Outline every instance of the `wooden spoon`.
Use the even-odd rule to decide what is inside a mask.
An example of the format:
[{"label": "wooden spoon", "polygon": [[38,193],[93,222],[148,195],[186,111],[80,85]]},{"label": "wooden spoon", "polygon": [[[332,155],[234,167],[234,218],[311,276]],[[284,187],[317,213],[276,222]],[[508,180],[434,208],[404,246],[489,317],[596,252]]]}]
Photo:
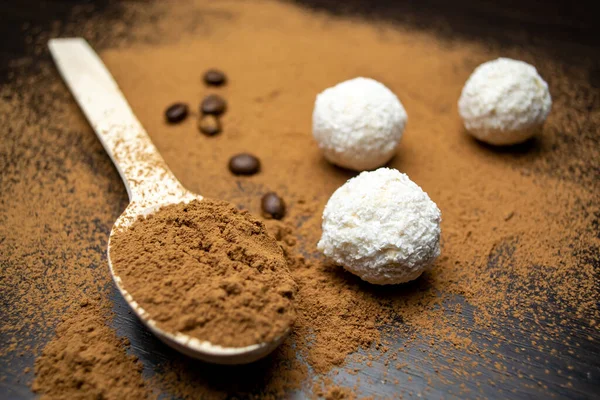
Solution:
[{"label": "wooden spoon", "polygon": [[111,261],[111,248],[110,241],[115,231],[129,226],[140,216],[146,216],[164,206],[177,203],[187,203],[195,199],[203,199],[200,195],[188,191],[176,178],[170,170],[131,109],[116,83],[98,56],[83,38],[70,38],[68,39],[53,39],[49,41],[49,48],[59,71],[117,169],[126,187],[130,203],[115,223],[111,231],[108,244],[108,262],[113,279],[124,298],[143,323],[159,338],[173,348],[189,356],[210,362],[222,364],[239,364],[252,362],[267,355],[283,341],[285,334],[268,343],[259,343],[239,348],[224,347],[177,332],[171,332],[161,329],[151,317],[126,290],[120,277],[116,274]]}]

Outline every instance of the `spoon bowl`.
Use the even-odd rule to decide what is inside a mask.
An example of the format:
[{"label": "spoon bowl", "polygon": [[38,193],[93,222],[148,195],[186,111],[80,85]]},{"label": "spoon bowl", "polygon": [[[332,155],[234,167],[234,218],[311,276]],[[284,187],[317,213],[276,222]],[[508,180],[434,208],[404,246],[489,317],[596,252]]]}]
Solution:
[{"label": "spoon bowl", "polygon": [[98,56],[82,38],[49,40],[49,48],[60,73],[117,169],[126,187],[130,203],[114,224],[109,237],[107,256],[111,275],[118,289],[136,315],[158,338],[179,352],[204,361],[221,364],[242,364],[252,362],[266,356],[282,342],[290,329],[274,340],[243,347],[225,347],[178,332],[172,332],[161,329],[146,310],[131,296],[120,277],[115,271],[111,257],[111,241],[116,231],[129,228],[138,217],[146,217],[164,206],[181,203],[188,203],[193,200],[202,200],[202,196],[188,191],[176,178],[170,170],[140,123],[135,116],[116,83]]},{"label": "spoon bowl", "polygon": [[138,303],[126,289],[121,278],[115,271],[111,257],[111,240],[116,232],[129,227],[138,217],[147,217],[164,206],[180,203],[188,203],[194,199],[201,200],[203,197],[187,191],[181,193],[182,197],[181,201],[172,201],[148,207],[140,206],[133,201],[116,221],[109,236],[107,255],[110,272],[118,290],[141,321],[152,333],[169,346],[188,356],[208,362],[220,364],[243,364],[252,362],[264,357],[273,351],[285,338],[289,330],[283,335],[270,342],[256,344],[244,347],[225,347],[213,344],[207,341],[203,341],[180,332],[170,332],[160,328],[147,311]]}]

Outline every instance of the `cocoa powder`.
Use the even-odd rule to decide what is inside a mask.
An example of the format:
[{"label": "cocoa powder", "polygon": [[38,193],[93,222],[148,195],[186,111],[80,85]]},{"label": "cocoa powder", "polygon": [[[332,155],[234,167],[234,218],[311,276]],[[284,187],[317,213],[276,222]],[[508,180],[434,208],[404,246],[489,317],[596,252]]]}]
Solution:
[{"label": "cocoa powder", "polygon": [[[109,46],[100,54],[172,170],[189,189],[212,198],[226,199],[259,215],[261,196],[273,190],[287,202],[285,220],[264,222],[280,244],[297,285],[297,317],[292,334],[273,355],[256,366],[232,370],[215,369],[166,352],[169,362],[146,365],[154,372],[148,386],[183,398],[284,397],[294,390],[325,396],[353,392],[359,395],[456,397],[577,395],[573,378],[583,379],[597,363],[598,312],[598,129],[600,122],[600,99],[590,77],[594,67],[591,49],[562,46],[563,51],[581,51],[575,62],[564,62],[541,50],[542,37],[528,48],[460,38],[443,38],[427,30],[313,12],[290,4],[186,1],[172,8],[162,2],[125,6],[122,21],[97,20],[64,28]],[[127,202],[118,175],[50,64],[40,64],[41,73],[19,79],[2,89],[0,121],[9,128],[2,143],[2,202],[0,232],[3,239],[1,294],[10,306],[2,334],[10,340],[5,352],[39,354],[22,331],[52,346],[63,346],[67,338],[47,329],[45,340],[31,327],[55,327],[66,309],[77,310],[86,293],[99,293],[99,301],[110,306],[111,283],[103,254],[109,229]],[[383,82],[399,96],[409,113],[409,123],[396,158],[390,163],[423,187],[442,210],[442,255],[432,270],[411,284],[386,289],[365,284],[336,266],[325,264],[314,250],[320,234],[320,216],[327,198],[352,174],[326,164],[310,135],[310,116],[315,95],[325,87],[356,76],[369,76]],[[524,145],[506,149],[485,147],[466,136],[455,106],[463,84],[477,64],[501,56],[522,59],[536,66],[549,85],[555,104],[542,134]],[[231,79],[219,92],[228,102],[221,135],[209,138],[199,134],[191,118],[174,127],[165,125],[163,109],[174,100],[195,104],[210,91],[202,86],[200,72],[217,66]],[[230,156],[247,151],[261,158],[262,172],[252,177],[233,177],[226,168]],[[67,318],[62,324],[105,326],[109,318]],[[52,392],[58,380],[38,377],[35,390]],[[42,353],[36,365],[61,364],[60,360]],[[139,374],[139,368],[123,357],[125,373]],[[44,36],[34,36],[31,41],[45,49]],[[64,378],[66,368],[53,369],[54,378]]]},{"label": "cocoa powder", "polygon": [[41,360],[35,366],[36,380],[31,389],[41,394],[41,399],[82,399],[97,398],[118,400],[122,398],[137,399],[155,398],[147,384],[141,377],[143,367],[134,356],[126,354],[125,349],[129,343],[126,338],[117,338],[114,330],[105,324],[104,310],[83,300],[80,304],[80,309],[66,322],[59,325],[56,329],[56,339],[43,349]]},{"label": "cocoa powder", "polygon": [[139,217],[130,227],[118,229],[111,238],[110,253],[114,272],[121,278],[123,286],[156,323],[158,327],[168,332],[180,332],[197,339],[226,347],[241,347],[273,341],[285,334],[294,321],[295,313],[292,303],[296,288],[281,249],[273,238],[269,236],[263,223],[245,211],[240,211],[227,202],[205,199],[163,207],[146,217]]}]

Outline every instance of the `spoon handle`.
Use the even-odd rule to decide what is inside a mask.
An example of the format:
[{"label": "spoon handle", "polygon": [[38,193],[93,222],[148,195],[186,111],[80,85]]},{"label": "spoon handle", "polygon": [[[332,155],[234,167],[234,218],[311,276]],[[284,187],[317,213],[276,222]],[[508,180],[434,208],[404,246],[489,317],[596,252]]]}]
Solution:
[{"label": "spoon handle", "polygon": [[124,182],[131,202],[145,208],[169,202],[169,198],[176,201],[189,197],[189,193],[174,176],[131,109],[118,86],[99,57],[83,38],[70,38],[68,39],[53,39],[49,41],[49,49],[61,75],[114,163]]}]

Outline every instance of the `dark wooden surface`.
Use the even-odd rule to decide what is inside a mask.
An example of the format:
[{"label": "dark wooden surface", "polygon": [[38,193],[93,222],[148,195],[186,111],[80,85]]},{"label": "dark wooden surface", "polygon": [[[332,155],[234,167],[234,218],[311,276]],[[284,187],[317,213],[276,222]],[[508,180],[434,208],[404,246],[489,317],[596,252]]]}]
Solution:
[{"label": "dark wooden surface", "polygon": [[[407,2],[353,1],[341,3],[333,0],[297,0],[304,5],[337,13],[358,12],[373,18],[385,18],[427,29],[429,19],[447,19],[453,27],[452,34],[486,36],[491,40],[508,41],[516,40],[510,30],[527,24],[534,33],[563,43],[584,44],[596,49],[596,66],[600,65],[600,50],[596,16],[585,3],[561,2],[510,1],[502,4],[491,0],[464,2],[422,1],[417,5]],[[567,347],[557,337],[555,354],[543,353],[525,343],[526,332],[520,332],[508,323],[503,333],[507,339],[498,345],[498,354],[511,365],[507,371],[494,370],[494,359],[489,360],[490,365],[480,367],[486,374],[482,379],[466,379],[463,383],[472,390],[474,397],[506,397],[511,388],[517,390],[509,395],[514,398],[540,398],[551,392],[558,398],[600,398],[600,353],[598,332],[581,328],[564,334],[580,339],[577,346]],[[65,20],[74,5],[83,3],[90,6],[84,15],[91,17],[97,13],[114,13],[114,19],[119,17],[114,4],[109,1],[82,1],[68,0],[42,1],[22,0],[18,1],[3,1],[0,10],[0,83],[9,79],[10,62],[20,57],[33,54],[23,35],[22,26],[26,23],[43,31],[48,28],[53,20]],[[436,369],[430,358],[424,359],[418,345],[406,353],[406,362],[420,364],[419,370],[409,368],[396,372],[400,386],[381,384],[383,367],[377,363],[359,373],[361,395],[393,395],[400,387],[404,392],[420,393],[427,387],[426,396],[432,398],[462,397],[455,384],[448,384],[442,375],[437,380],[425,379],[419,371]],[[130,314],[124,301],[114,292],[113,296],[116,314],[114,325],[119,334],[130,338],[133,350],[150,372],[165,360],[183,357],[168,348],[157,340]],[[254,387],[267,360],[248,367],[217,367],[189,360],[190,371],[198,376],[209,377],[219,386],[228,387],[233,375],[239,388]],[[0,398],[25,399],[34,397],[22,375],[13,373],[33,365],[34,357],[28,353],[18,357],[0,359],[0,372],[7,377],[0,384]],[[474,330],[472,336],[474,342],[488,343],[493,340],[487,332]],[[494,374],[502,374],[505,387],[502,392],[491,382]],[[344,382],[355,382],[357,377],[341,372],[335,381]],[[600,67],[591,70],[591,80],[599,86]],[[547,374],[546,370],[573,370],[570,375]],[[471,321],[472,309],[464,305],[465,319]],[[556,50],[548,46],[549,55],[568,58],[568,54],[555,55]],[[549,387],[546,392],[539,390],[540,383]],[[48,59],[47,53],[33,57]],[[596,341],[583,340],[591,335]],[[303,398],[303,393],[296,393],[296,397]]]}]

